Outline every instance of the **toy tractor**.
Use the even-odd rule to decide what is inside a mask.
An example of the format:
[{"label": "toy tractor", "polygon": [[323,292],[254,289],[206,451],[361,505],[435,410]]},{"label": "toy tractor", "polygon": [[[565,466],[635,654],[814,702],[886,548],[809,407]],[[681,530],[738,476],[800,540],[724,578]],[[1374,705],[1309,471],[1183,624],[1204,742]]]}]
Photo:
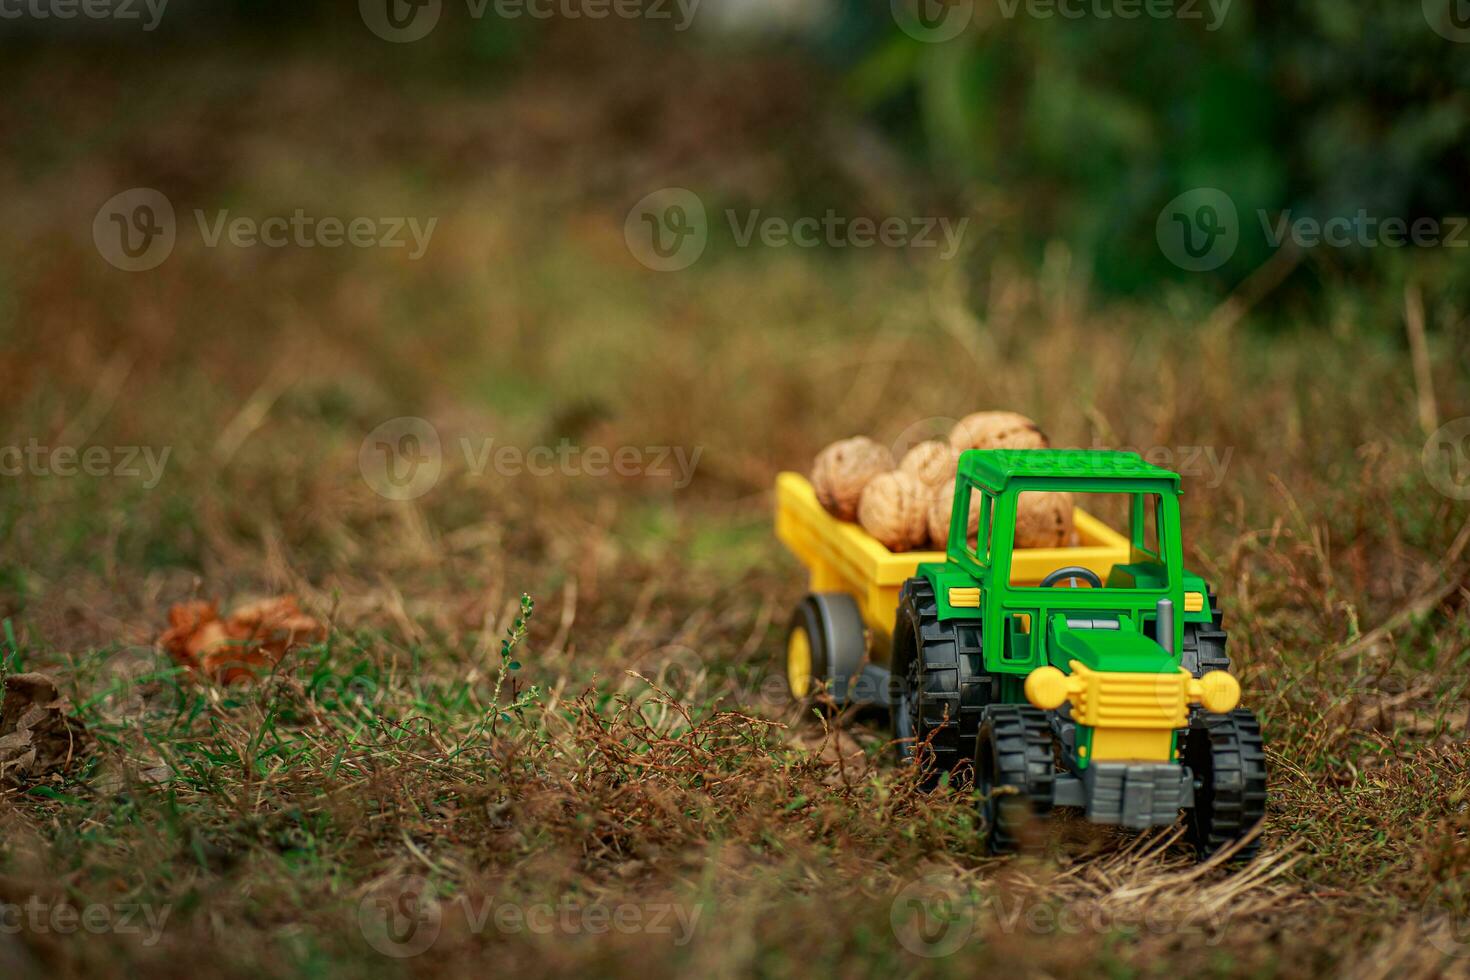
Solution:
[{"label": "toy tractor", "polygon": [[[893,554],[857,527],[823,512],[803,477],[787,473],[778,478],[777,534],[810,569],[812,593],[798,606],[788,633],[785,667],[791,695],[801,701],[823,692],[838,704],[869,704],[888,708],[899,761],[921,767],[925,783],[974,781],[992,851],[1015,850],[1021,825],[1058,807],[1079,807],[1089,821],[1137,829],[1170,825],[1186,810],[1189,839],[1204,857],[1247,836],[1264,815],[1266,778],[1261,730],[1250,710],[1237,707],[1241,689],[1229,670],[1219,610],[1203,579],[1183,567],[1179,507],[1180,477],[1131,453],[1072,450],[989,450],[961,454],[946,552]],[[1077,501],[1112,508],[1129,527],[1125,537],[1081,505],[1074,510],[1076,546],[1040,549],[1015,548],[1014,531],[1022,494],[1066,490]]]}]

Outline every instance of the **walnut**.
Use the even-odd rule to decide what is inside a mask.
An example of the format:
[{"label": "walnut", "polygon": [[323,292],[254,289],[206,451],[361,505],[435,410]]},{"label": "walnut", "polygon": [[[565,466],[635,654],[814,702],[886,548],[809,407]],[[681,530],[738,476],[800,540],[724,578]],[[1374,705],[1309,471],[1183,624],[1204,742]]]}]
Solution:
[{"label": "walnut", "polygon": [[1053,548],[1070,546],[1074,541],[1073,510],[1074,503],[1071,493],[1058,491],[1025,491],[1018,498],[1014,543],[1017,548]]},{"label": "walnut", "polygon": [[951,431],[949,437],[950,445],[960,451],[971,449],[1030,449],[1047,448],[1051,443],[1033,420],[1017,413],[1006,411],[987,411],[974,413],[959,421]]},{"label": "walnut", "polygon": [[[928,534],[931,546],[938,550],[946,550],[951,520],[955,487],[952,481],[947,484],[936,488],[935,495],[930,504],[927,517]],[[972,547],[976,544],[981,507],[972,490],[972,500],[968,516],[967,539]]]},{"label": "walnut", "polygon": [[830,444],[816,456],[811,476],[811,481],[819,501],[828,512],[841,519],[850,521],[855,519],[863,490],[874,476],[893,470],[893,462],[890,450],[871,439],[861,435]]},{"label": "walnut", "polygon": [[925,543],[928,535],[927,514],[933,490],[912,473],[896,470],[875,476],[863,491],[859,508],[859,520],[864,529],[891,551],[899,552],[911,550]]},{"label": "walnut", "polygon": [[935,487],[948,483],[952,485],[955,480],[959,455],[958,451],[946,443],[935,440],[928,440],[917,444],[910,448],[899,465],[900,470],[912,473],[928,486]]}]

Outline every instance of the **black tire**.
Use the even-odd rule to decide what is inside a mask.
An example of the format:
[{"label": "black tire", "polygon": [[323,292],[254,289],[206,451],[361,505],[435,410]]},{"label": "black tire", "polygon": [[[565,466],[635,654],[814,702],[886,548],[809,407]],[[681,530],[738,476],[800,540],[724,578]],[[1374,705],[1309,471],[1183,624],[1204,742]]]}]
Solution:
[{"label": "black tire", "polygon": [[[1258,721],[1249,709],[1238,708],[1225,715],[1208,715],[1204,724],[1187,732],[1182,756],[1194,779],[1194,805],[1188,815],[1188,836],[1202,860],[1249,834],[1263,820],[1267,796],[1267,777],[1263,741]],[[1239,859],[1247,859],[1256,853],[1259,843],[1256,839],[1239,852]]]},{"label": "black tire", "polygon": [[1223,614],[1219,607],[1217,598],[1212,591],[1207,595],[1212,617],[1209,623],[1190,622],[1184,623],[1181,665],[1197,678],[1212,670],[1230,670],[1231,663],[1226,650],[1229,634],[1222,628]]},{"label": "black tire", "polygon": [[[993,697],[994,679],[984,670],[981,623],[976,620],[938,621],[938,606],[931,586],[925,578],[911,578],[903,585],[895,624],[889,701],[891,722],[898,762],[923,766],[925,788],[933,789],[947,772],[961,780],[968,780],[974,757],[974,747],[982,713]],[[923,758],[917,758],[916,748],[928,744]]]},{"label": "black tire", "polygon": [[[866,634],[860,613],[852,597],[844,593],[815,593],[807,595],[793,612],[782,653],[788,692],[794,701],[805,704],[824,688],[839,706],[846,704],[851,684],[861,673],[866,651]],[[805,635],[810,657],[810,679],[805,690],[798,690],[792,671],[793,640],[798,631]]]},{"label": "black tire", "polygon": [[987,707],[977,738],[976,760],[977,786],[988,848],[994,854],[1012,853],[1019,847],[1019,830],[1027,820],[1047,817],[1052,808],[1054,779],[1056,771],[1052,729],[1046,712],[1030,706],[1005,704]]},{"label": "black tire", "polygon": [[[1210,623],[1188,622],[1183,625],[1183,638],[1181,654],[1181,666],[1197,678],[1212,670],[1230,671],[1231,663],[1226,650],[1229,635],[1222,627],[1222,615],[1216,595],[1212,592],[1207,595],[1212,615]],[[1203,725],[1210,716],[1202,706],[1192,706],[1189,713],[1189,728],[1197,728]]]}]

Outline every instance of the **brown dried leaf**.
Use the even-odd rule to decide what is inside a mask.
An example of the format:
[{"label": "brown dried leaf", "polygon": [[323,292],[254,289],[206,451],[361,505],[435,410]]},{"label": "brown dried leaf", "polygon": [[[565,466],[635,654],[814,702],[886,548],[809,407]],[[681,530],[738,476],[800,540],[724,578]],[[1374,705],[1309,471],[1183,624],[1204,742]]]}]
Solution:
[{"label": "brown dried leaf", "polygon": [[70,703],[58,693],[54,680],[42,674],[29,673],[7,676],[3,702],[0,706],[0,780],[15,785],[44,778],[54,773],[65,771],[90,750],[92,741],[81,722],[65,715]]},{"label": "brown dried leaf", "polygon": [[326,628],[314,618],[302,613],[292,595],[245,603],[222,619],[218,616],[218,603],[199,601],[177,604],[169,610],[170,627],[160,635],[158,644],[180,663],[225,684],[251,680],[259,668],[273,668],[291,649],[323,640]]}]

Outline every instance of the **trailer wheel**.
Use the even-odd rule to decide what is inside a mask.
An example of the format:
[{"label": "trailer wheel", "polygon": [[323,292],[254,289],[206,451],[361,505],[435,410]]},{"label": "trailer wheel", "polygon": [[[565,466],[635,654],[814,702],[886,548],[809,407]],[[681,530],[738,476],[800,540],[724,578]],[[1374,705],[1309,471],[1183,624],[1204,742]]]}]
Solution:
[{"label": "trailer wheel", "polygon": [[795,609],[788,629],[785,647],[784,667],[789,693],[793,700],[803,704],[825,688],[839,706],[847,703],[850,683],[861,673],[866,650],[866,636],[861,616],[852,597],[844,593],[814,593],[808,595]]},{"label": "trailer wheel", "polygon": [[[1263,819],[1267,794],[1265,756],[1259,724],[1250,709],[1237,708],[1226,715],[1209,715],[1203,725],[1188,730],[1181,755],[1191,771],[1195,784],[1195,803],[1188,815],[1188,836],[1201,858],[1207,857],[1247,835]],[[1239,852],[1238,859],[1248,859],[1257,851],[1259,842],[1253,841]]]},{"label": "trailer wheel", "polygon": [[1052,808],[1055,771],[1052,728],[1045,712],[1032,706],[1004,704],[987,708],[977,736],[976,757],[977,787],[989,850],[996,854],[1010,853],[1018,849],[1020,829],[1028,819],[1047,816]]},{"label": "trailer wheel", "polygon": [[993,697],[994,679],[984,671],[981,622],[970,620],[938,620],[938,605],[928,579],[916,576],[904,584],[895,623],[889,698],[892,731],[898,763],[925,767],[924,787],[932,790],[947,772],[967,780],[975,755],[975,739],[982,713]]}]

